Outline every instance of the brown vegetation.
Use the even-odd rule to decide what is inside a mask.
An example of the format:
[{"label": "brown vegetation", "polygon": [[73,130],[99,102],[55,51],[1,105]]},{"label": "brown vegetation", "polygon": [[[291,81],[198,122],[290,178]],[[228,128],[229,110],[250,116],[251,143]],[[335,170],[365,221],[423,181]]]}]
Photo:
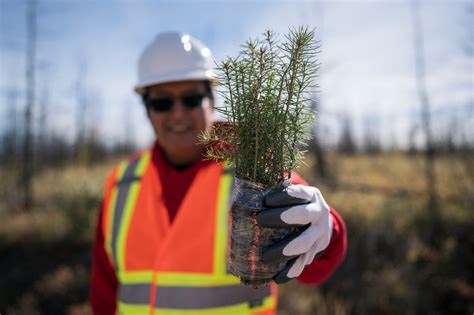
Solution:
[{"label": "brown vegetation", "polygon": [[[311,184],[318,186],[329,203],[341,213],[347,223],[349,244],[346,260],[338,271],[324,284],[318,287],[301,286],[294,282],[282,286],[280,292],[279,314],[469,314],[474,308],[474,281],[471,269],[474,264],[474,217],[474,183],[461,158],[453,155],[438,157],[436,167],[439,188],[440,218],[434,217],[426,206],[428,197],[425,191],[423,164],[423,156],[410,156],[400,153],[344,156],[330,152],[326,158],[332,170],[337,170],[329,183],[321,183],[313,173],[313,163],[310,156],[300,172]],[[96,166],[67,166],[63,168],[46,170],[35,178],[34,185],[37,203],[31,212],[13,212],[9,204],[3,203],[0,207],[0,266],[4,273],[0,280],[0,312],[8,314],[89,314],[86,302],[89,281],[91,244],[104,176],[118,160],[114,159]],[[7,179],[0,184],[0,194],[5,197],[14,186],[6,169],[0,169],[1,177]]]}]

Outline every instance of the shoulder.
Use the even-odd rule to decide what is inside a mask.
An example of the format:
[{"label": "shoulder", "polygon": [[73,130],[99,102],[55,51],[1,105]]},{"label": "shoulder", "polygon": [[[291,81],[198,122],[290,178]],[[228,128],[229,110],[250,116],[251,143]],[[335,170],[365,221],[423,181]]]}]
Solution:
[{"label": "shoulder", "polygon": [[152,149],[147,149],[145,150],[139,151],[132,154],[128,157],[122,160],[112,168],[112,169],[108,174],[106,178],[106,192],[114,185],[118,178],[119,178],[126,172],[128,167],[133,167],[134,169],[138,167],[142,167],[151,159]]}]

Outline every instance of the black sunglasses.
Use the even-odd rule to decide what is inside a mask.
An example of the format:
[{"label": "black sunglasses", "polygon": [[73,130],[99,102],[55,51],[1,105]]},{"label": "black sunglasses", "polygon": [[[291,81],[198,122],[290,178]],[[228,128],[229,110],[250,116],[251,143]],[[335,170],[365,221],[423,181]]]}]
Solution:
[{"label": "black sunglasses", "polygon": [[[160,97],[158,98],[146,98],[145,103],[147,107],[155,111],[160,112],[170,111],[172,109],[174,102],[174,97]],[[201,106],[203,99],[208,95],[200,94],[189,94],[191,95],[179,96],[182,103],[186,108],[191,109]]]}]

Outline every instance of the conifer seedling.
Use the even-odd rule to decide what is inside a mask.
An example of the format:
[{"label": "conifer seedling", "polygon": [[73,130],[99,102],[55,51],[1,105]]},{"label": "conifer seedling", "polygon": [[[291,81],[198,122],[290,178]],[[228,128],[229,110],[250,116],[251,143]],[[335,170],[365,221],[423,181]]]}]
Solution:
[{"label": "conifer seedling", "polygon": [[280,186],[302,160],[302,148],[308,138],[308,125],[313,119],[313,114],[309,110],[307,104],[310,99],[310,91],[318,70],[316,57],[319,47],[314,38],[314,31],[304,27],[290,29],[281,42],[273,31],[263,33],[263,39],[248,40],[242,47],[237,57],[227,57],[217,67],[219,85],[218,92],[224,99],[224,107],[216,108],[232,127],[216,124],[211,132],[200,136],[203,142],[216,141],[222,145],[209,147],[207,154],[208,159],[228,161],[235,169],[236,177],[269,187]]}]

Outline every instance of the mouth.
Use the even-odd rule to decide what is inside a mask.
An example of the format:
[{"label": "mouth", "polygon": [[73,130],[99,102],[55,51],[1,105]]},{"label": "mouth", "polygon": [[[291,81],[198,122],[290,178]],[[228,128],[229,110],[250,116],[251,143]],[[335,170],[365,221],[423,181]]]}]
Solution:
[{"label": "mouth", "polygon": [[190,125],[178,125],[174,124],[170,126],[167,127],[168,131],[172,133],[181,134],[191,131],[192,129]]}]

